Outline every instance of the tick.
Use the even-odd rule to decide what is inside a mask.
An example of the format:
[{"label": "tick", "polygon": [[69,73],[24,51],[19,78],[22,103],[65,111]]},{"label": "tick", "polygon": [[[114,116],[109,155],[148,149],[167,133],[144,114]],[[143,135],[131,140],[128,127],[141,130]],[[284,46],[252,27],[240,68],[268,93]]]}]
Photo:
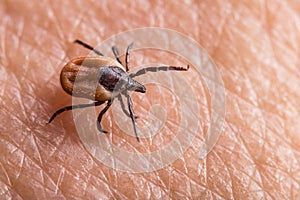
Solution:
[{"label": "tick", "polygon": [[[136,124],[136,117],[134,113],[132,100],[129,91],[133,91],[142,93],[146,93],[146,87],[142,84],[134,80],[133,78],[144,74],[148,72],[166,71],[170,70],[181,71],[186,71],[190,68],[188,64],[187,67],[173,66],[167,66],[147,67],[139,70],[135,73],[129,73],[130,63],[129,65],[130,55],[130,51],[134,43],[131,43],[127,48],[125,56],[125,67],[121,62],[118,49],[113,45],[112,49],[115,59],[109,57],[105,57],[102,53],[86,43],[76,39],[74,42],[96,53],[97,56],[78,57],[68,62],[63,68],[60,75],[60,79],[61,85],[65,92],[73,96],[94,100],[93,103],[66,106],[56,111],[51,117],[47,123],[51,123],[57,116],[65,111],[82,108],[97,106],[99,106],[107,102],[106,106],[100,112],[97,119],[97,127],[100,132],[105,133],[109,133],[101,127],[101,121],[103,116],[110,107],[115,99],[119,100],[123,111],[127,116],[131,118],[136,138],[140,142]],[[126,97],[129,113],[126,109],[122,96]],[[80,76],[77,80],[76,78],[80,71]],[[76,90],[74,90],[75,80],[76,80]],[[96,80],[96,87],[92,80]]]}]

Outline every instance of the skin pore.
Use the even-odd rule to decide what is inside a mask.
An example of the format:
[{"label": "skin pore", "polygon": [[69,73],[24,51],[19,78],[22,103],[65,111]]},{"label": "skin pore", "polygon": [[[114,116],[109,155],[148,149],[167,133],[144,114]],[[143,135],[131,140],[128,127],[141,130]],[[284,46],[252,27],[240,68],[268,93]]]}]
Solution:
[{"label": "skin pore", "polygon": [[[300,164],[299,129],[299,83],[299,17],[300,3],[291,0],[266,2],[230,1],[161,2],[129,2],[117,3],[105,0],[100,2],[96,1],[46,1],[14,2],[4,1],[0,3],[1,29],[0,93],[1,97],[0,160],[1,194],[5,197],[20,197],[26,199],[38,198],[42,199],[57,198],[143,199],[295,199],[299,198],[299,172]],[[45,125],[52,113],[59,108],[72,104],[71,97],[62,90],[59,81],[61,67],[72,58],[86,55],[90,52],[84,48],[74,45],[73,41],[78,38],[94,46],[115,34],[132,29],[144,27],[161,27],[175,30],[191,37],[203,46],[214,62],[223,79],[226,98],[226,113],[224,127],[217,143],[205,159],[197,158],[197,148],[191,148],[179,159],[162,169],[153,172],[136,174],[119,171],[106,166],[89,154],[79,138],[75,127],[72,113],[65,113],[53,121],[51,125]],[[109,135],[102,135],[113,141],[113,143],[131,151],[156,150],[162,145],[167,144],[169,135],[176,126],[181,113],[170,109],[168,119],[164,125],[164,137],[138,143],[135,138],[127,135],[118,129],[111,112],[105,114],[102,126],[110,131]],[[134,110],[137,116],[138,126],[142,126],[148,111],[157,99],[178,104],[166,91],[161,93],[148,85],[146,94],[133,95]],[[206,92],[202,92],[200,79],[191,67],[189,74],[182,75],[190,85],[199,100],[199,112],[201,116],[199,134],[204,133],[209,125],[209,111],[210,103],[206,101]],[[131,67],[141,63],[160,62],[174,64],[172,58],[154,54],[150,51],[142,52],[132,52]],[[186,66],[186,61],[180,61],[181,66]],[[127,45],[133,41],[126,41]]]}]

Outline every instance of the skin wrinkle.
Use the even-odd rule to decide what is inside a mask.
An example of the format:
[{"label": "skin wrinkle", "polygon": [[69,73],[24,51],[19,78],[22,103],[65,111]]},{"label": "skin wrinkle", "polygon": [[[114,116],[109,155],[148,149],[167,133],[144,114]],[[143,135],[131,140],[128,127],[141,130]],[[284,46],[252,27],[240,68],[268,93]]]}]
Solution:
[{"label": "skin wrinkle", "polygon": [[[32,163],[36,164],[36,166],[40,167],[41,170],[42,168],[39,164],[39,163],[35,161],[36,160],[32,158],[23,150],[21,149],[23,148],[17,148],[18,147],[14,145],[16,148],[17,150],[22,152],[22,158],[20,160],[22,161],[20,162],[21,164],[19,168],[18,166],[19,170],[16,177],[15,178],[17,181],[21,175],[21,173],[24,168],[23,165],[24,167],[24,160],[29,158],[32,162]],[[48,174],[46,173],[43,171],[42,170],[43,174]],[[51,178],[51,176],[49,175],[46,176]],[[23,155],[27,155],[26,157]],[[14,144],[10,143],[11,144],[13,145]],[[25,143],[25,140],[24,141]]]},{"label": "skin wrinkle", "polygon": [[[105,187],[108,188],[109,188],[108,193],[112,195],[114,193],[112,192],[114,187],[112,187],[108,185],[110,183],[103,181],[102,180],[100,184],[105,184]],[[91,181],[87,181],[87,185],[91,185],[95,187],[93,188],[97,188],[97,185],[92,183]],[[95,177],[96,179],[96,176],[92,176]]]},{"label": "skin wrinkle", "polygon": [[[149,186],[148,187],[152,188],[156,186],[157,187],[161,186],[157,184],[156,185],[156,180],[154,180],[150,177],[146,176],[145,179],[145,180],[150,182],[151,184],[151,186],[146,185],[148,186],[145,187]],[[166,193],[166,191],[159,191],[160,193],[164,193],[162,192]],[[150,191],[152,191],[151,194],[153,193],[153,189]],[[157,174],[155,178],[158,177]],[[143,191],[143,188],[142,189]]]},{"label": "skin wrinkle", "polygon": [[[4,174],[4,176],[2,175],[0,179],[1,183],[4,183],[2,184],[9,188],[12,189],[12,184],[10,179],[9,174],[1,162],[0,164],[1,168],[1,172],[5,173]],[[5,178],[6,178],[6,180],[2,180]]]},{"label": "skin wrinkle", "polygon": [[[234,182],[232,178],[232,173],[230,173],[230,168],[232,168],[228,165],[225,164],[227,163],[223,161],[227,174],[228,173],[230,184],[229,185],[231,186],[230,191],[227,192],[233,194],[233,198],[234,196]],[[220,156],[220,161],[222,159]],[[235,199],[234,197],[233,199]]]},{"label": "skin wrinkle", "polygon": [[[257,170],[258,174],[260,178],[260,180],[263,180],[264,175],[259,172],[261,171]],[[259,184],[259,182],[257,182],[257,186],[258,184],[260,186],[262,191],[263,191],[264,186],[265,186],[263,182],[261,183],[263,184]],[[250,153],[247,155],[251,155],[249,149],[250,148],[247,148],[246,144],[245,147],[248,151]],[[267,192],[268,193],[270,197],[274,198],[271,193]],[[244,141],[241,137],[241,139],[245,145],[245,139]],[[248,177],[251,179],[251,176]],[[253,160],[255,160],[254,158]],[[254,164],[256,164],[255,162]],[[264,195],[265,197],[265,194]]]},{"label": "skin wrinkle", "polygon": [[[62,165],[59,167],[63,166],[64,167],[59,169],[61,169],[65,172],[63,173],[70,172],[68,173],[72,174],[71,170],[68,169],[68,167],[67,169],[68,165],[64,166]],[[54,156],[55,153],[56,152],[60,151],[59,152],[63,153],[63,151],[61,150],[63,146],[62,145],[58,145],[58,148],[55,148],[55,152],[54,151],[53,154]],[[55,184],[56,190],[55,188],[56,193],[55,191],[56,195],[59,190],[62,194],[64,193],[62,189],[59,188],[57,184]],[[67,137],[64,137],[63,141],[61,142],[63,145],[64,141],[66,141]],[[51,159],[46,159],[48,160],[44,162],[46,163],[51,161]],[[59,178],[60,176],[59,174],[57,181],[58,182],[59,182]],[[67,199],[67,195],[63,195],[66,197]],[[55,182],[54,179],[53,177],[53,182]],[[52,157],[52,155],[50,155],[50,158]],[[60,181],[63,182],[63,179]],[[67,155],[66,156],[67,158]]]},{"label": "skin wrinkle", "polygon": [[[49,174],[42,170],[42,167],[38,165],[38,163],[33,159],[27,156],[26,158],[23,156],[25,158],[23,158],[24,160],[29,158],[34,163],[38,166],[39,166],[42,173],[40,177],[42,178],[42,182],[41,180],[40,183],[45,183],[44,178],[43,178],[45,174],[47,176],[45,177],[51,178],[46,180],[49,181],[50,179],[50,183],[51,182],[53,186],[55,186],[55,182],[53,178],[52,179],[51,174]],[[50,190],[53,188],[49,188],[47,184],[44,184],[46,188],[45,187],[44,192],[44,194],[46,190],[45,190],[46,189]],[[20,168],[20,172],[23,168],[24,170],[23,166],[23,164]],[[27,154],[23,151],[23,155],[25,155]],[[38,180],[37,182],[39,182]],[[44,196],[46,196],[45,194]],[[20,173],[21,175],[21,172]]]},{"label": "skin wrinkle", "polygon": [[[232,186],[233,188],[232,188],[234,192],[234,187],[235,188],[233,183],[235,183],[234,179],[235,175],[234,177],[233,173],[229,173],[233,170],[231,170],[232,168],[233,167],[226,164],[227,163],[226,160],[222,159],[221,155],[220,157],[219,155],[219,159],[222,160],[223,164],[227,167],[225,168],[228,169],[227,171],[229,174],[231,178],[228,180],[231,180]],[[221,152],[225,151],[223,149],[222,148]],[[247,149],[246,145],[245,148]],[[241,140],[243,139],[241,138],[240,138]],[[243,156],[246,157],[248,156]],[[241,157],[240,155],[239,157]],[[251,177],[250,175],[249,177]]]},{"label": "skin wrinkle", "polygon": [[[98,161],[93,161],[89,170],[84,167],[84,173],[75,179],[72,174],[63,178],[61,192],[65,198],[70,197],[69,193],[73,192],[72,196],[78,198],[88,198],[98,193],[108,198],[114,196],[129,200],[132,194],[138,197],[150,197],[143,192],[151,192],[152,185],[156,185],[168,198],[184,197],[185,192],[178,183],[190,188],[188,191],[193,198],[202,193],[203,197],[215,197],[227,199],[234,198],[238,199],[255,197],[270,198],[286,198],[297,199],[299,187],[299,158],[298,138],[293,138],[298,129],[292,127],[297,121],[299,96],[297,92],[299,75],[297,69],[299,50],[296,35],[299,31],[291,29],[297,25],[299,13],[291,1],[257,2],[257,4],[241,2],[233,4],[229,1],[207,2],[203,1],[182,6],[178,3],[171,3],[170,7],[162,2],[160,6],[155,7],[150,4],[148,9],[140,13],[133,2],[129,15],[126,15],[126,6],[122,6],[123,12],[115,12],[118,5],[103,4],[112,12],[107,11],[102,19],[93,12],[93,4],[87,4],[83,8],[90,8],[90,14],[82,8],[76,10],[73,20],[81,19],[75,27],[72,22],[64,27],[64,21],[56,22],[63,17],[63,13],[54,13],[55,20],[50,23],[57,23],[54,30],[49,29],[44,35],[38,35],[39,40],[35,39],[35,30],[27,31],[29,21],[24,18],[22,33],[14,36],[20,40],[10,41],[10,35],[14,35],[15,29],[9,29],[13,25],[3,24],[8,27],[0,33],[9,34],[1,38],[1,49],[6,56],[1,63],[10,83],[4,83],[4,96],[1,100],[1,118],[8,126],[2,127],[0,135],[3,139],[4,129],[13,137],[19,137],[17,131],[21,127],[35,136],[32,141],[35,146],[32,151],[38,150],[41,158],[51,148],[59,146],[65,158],[78,153],[74,160],[68,159],[66,165],[73,169],[82,170],[81,166],[86,166],[85,160],[90,158],[76,134],[71,113],[66,114],[49,127],[40,127],[54,109],[71,102],[69,97],[61,91],[57,77],[61,68],[53,60],[59,61],[62,52],[66,52],[66,58],[71,58],[86,54],[76,53],[69,54],[68,49],[78,48],[70,42],[75,38],[80,38],[92,44],[96,44],[111,35],[133,27],[162,25],[191,35],[205,47],[214,60],[218,61],[218,68],[227,79],[224,79],[228,104],[227,109],[227,130],[223,132],[218,144],[209,157],[210,163],[205,165],[206,175],[195,176],[192,172],[195,168],[201,172],[201,168],[188,163],[194,156],[182,158],[183,165],[165,168],[158,173],[151,173],[145,178],[141,175],[128,175],[124,177],[117,171],[110,170]],[[271,23],[262,31],[268,31],[272,54],[271,62],[263,64],[264,55],[270,56],[267,48],[255,52],[256,45],[260,46],[260,40],[254,41],[260,35],[249,36],[233,23],[227,23],[233,15],[245,21],[248,17],[255,21],[263,18],[262,28],[267,22]],[[19,184],[10,190],[24,198],[30,198],[29,190],[21,190],[25,186],[34,190],[34,182],[18,178]],[[44,60],[30,62],[42,56],[43,52],[48,54],[45,63],[38,68],[52,69],[51,78],[39,76],[33,69]],[[59,177],[56,172],[63,161],[56,161],[47,155],[43,170],[48,171],[50,166],[54,172],[55,186]],[[6,16],[11,24],[16,24],[16,19],[22,19],[23,12],[32,13],[34,20],[38,17],[37,12],[28,12],[30,8],[21,5],[22,9],[18,12],[13,7],[13,17]],[[169,19],[176,19],[176,8],[192,7],[188,14],[183,8],[179,23],[172,24],[165,15],[174,15]],[[28,57],[24,60],[22,51],[28,51],[21,48],[25,41],[30,45],[29,38],[33,38],[32,50],[37,49],[41,52],[27,53]],[[140,23],[147,20],[131,20],[138,16],[142,16],[149,8],[152,12],[147,14],[151,20],[145,24]],[[127,145],[122,133],[110,133],[109,137],[123,142],[123,146]],[[107,113],[107,122],[103,125],[113,132],[118,126],[109,121],[111,113]],[[68,143],[57,143],[56,139],[59,134],[68,135]],[[197,10],[197,18],[190,21],[194,29],[186,27],[187,15],[194,16]],[[23,163],[20,176],[26,176],[33,171]],[[131,180],[130,188],[140,187],[145,189],[132,192],[126,190],[126,180]],[[21,90],[20,99],[12,103],[13,90]],[[27,103],[31,90],[38,105],[34,106]],[[255,43],[246,55],[242,53],[246,45],[241,42]],[[8,155],[2,151],[1,165],[6,166]],[[28,155],[23,154],[23,162],[33,162],[25,158],[38,154],[28,151]],[[88,190],[88,186],[81,184],[82,178],[87,182],[93,184],[94,189]],[[76,28],[89,27],[88,20],[92,15],[92,23],[87,32]],[[43,41],[40,46],[35,47],[40,39],[45,40],[49,36],[52,43]],[[54,51],[50,53],[42,49],[45,43]],[[43,190],[45,197],[53,197],[50,190]],[[199,188],[199,181],[206,190],[195,191],[191,188]],[[54,158],[59,159],[58,151],[50,152]],[[11,181],[15,182],[13,172],[9,171],[7,177],[12,177]],[[5,116],[22,121],[9,122]],[[170,174],[171,169],[176,169],[180,175]],[[101,6],[94,2],[97,12],[101,11]],[[252,11],[258,8],[253,16],[247,6],[252,6]],[[216,159],[221,159],[225,164],[218,166]],[[133,151],[139,144],[128,144]],[[281,22],[282,15],[288,17],[287,22]],[[107,179],[107,175],[113,174],[117,179]],[[169,188],[158,184],[160,178]],[[53,13],[57,10],[57,6],[49,6]],[[211,173],[212,168],[219,169],[218,174]],[[73,186],[79,186],[79,192],[74,192]],[[100,181],[105,181],[108,185],[105,189]],[[93,173],[94,185],[88,176]],[[236,92],[238,86],[246,91]],[[58,28],[63,28],[56,37],[50,37],[61,30]],[[267,80],[271,84],[265,85],[262,80]],[[231,152],[227,145],[235,146]],[[200,182],[197,178],[205,180],[209,178],[207,182]],[[48,182],[49,177],[45,176],[43,182]],[[138,109],[139,103],[134,100],[134,104]],[[34,72],[37,76],[26,77]],[[256,164],[248,166],[249,160]],[[20,57],[13,59],[16,52]],[[20,69],[28,70],[25,75]],[[64,45],[54,47],[53,43]],[[29,59],[27,66],[18,63],[25,63]],[[35,89],[30,87],[40,83]],[[139,109],[147,110],[147,105]],[[253,167],[257,171],[250,174]],[[223,46],[228,39],[227,48]],[[225,15],[229,9],[231,15]],[[219,145],[227,150],[223,152]],[[115,21],[116,16],[123,16]],[[109,22],[109,29],[104,20]],[[243,9],[248,11],[241,15]],[[150,178],[159,176],[158,180]],[[50,8],[44,5],[45,11]],[[161,8],[161,16],[157,14]],[[242,4],[238,9],[236,4]],[[18,79],[22,74],[24,79]],[[166,130],[171,130],[167,124]],[[224,183],[228,191],[224,190]],[[227,185],[230,180],[231,187]],[[252,15],[245,16],[248,12]],[[260,16],[255,13],[265,14]],[[253,182],[259,186],[253,186]],[[7,7],[11,6],[8,1]],[[59,97],[58,101],[53,99]],[[229,75],[230,71],[235,72]]]},{"label": "skin wrinkle", "polygon": [[[223,199],[224,197],[215,191],[210,190],[207,186],[206,188],[205,185],[200,185],[198,186],[202,186],[204,189],[209,190],[214,194],[220,198],[222,197]],[[190,191],[186,191],[186,194],[185,191],[177,191],[176,193],[182,194],[181,195],[181,197],[187,196],[188,193],[190,194],[188,196],[191,197],[191,193]],[[176,170],[176,172],[179,174],[175,175],[174,173],[174,177],[178,177],[179,175],[181,176],[185,176],[186,178],[190,178],[188,177],[184,174],[183,174],[179,171]],[[174,194],[170,197],[173,198],[174,198]],[[173,192],[175,192],[171,189],[173,188],[169,189]],[[198,183],[196,182],[195,182],[196,184]]]},{"label": "skin wrinkle", "polygon": [[3,188],[2,192],[3,191],[5,190],[6,191],[1,193],[2,195],[2,197],[12,197],[16,199],[21,199],[21,195],[14,191],[13,188],[12,188],[7,185],[4,186],[7,188]]},{"label": "skin wrinkle", "polygon": [[[248,150],[247,151],[247,156],[248,154],[250,158],[252,158],[251,162],[252,161],[254,161],[253,164],[257,164],[255,162],[255,160],[251,154],[250,148],[247,147],[247,142],[242,138],[244,137],[240,137],[240,141],[242,142],[244,149]],[[260,179],[261,181],[263,176],[260,174],[260,171],[257,171],[260,176]],[[263,188],[263,185],[258,184],[260,183],[255,181],[257,184],[258,185],[262,186],[260,187]],[[253,176],[249,176],[250,180],[252,177]],[[247,175],[246,172],[245,175]],[[246,155],[245,157],[247,157]],[[262,190],[264,189],[260,189]]]},{"label": "skin wrinkle", "polygon": [[[47,14],[48,18],[49,16],[51,20],[53,16],[53,21],[52,25],[54,25],[61,40],[61,41],[65,41],[66,37],[65,39],[63,31],[63,27],[60,23],[62,22],[59,19],[59,17],[56,17],[57,15],[55,11],[55,9],[53,9],[53,7],[51,3],[49,1],[48,6],[49,4],[49,10]],[[59,12],[60,12],[60,10],[56,10]]]},{"label": "skin wrinkle", "polygon": [[64,176],[66,170],[69,171],[64,167],[62,167],[59,174],[57,178],[57,181],[55,185],[55,193],[57,196],[58,192],[61,192],[63,194],[64,192],[62,191],[64,190],[60,188],[62,187],[60,187],[63,182],[64,178],[65,174]]},{"label": "skin wrinkle", "polygon": [[44,164],[41,157],[40,151],[37,144],[36,145],[36,140],[34,135],[31,135],[31,138],[33,138],[33,142],[34,148],[36,151],[35,151],[37,154],[38,160],[41,166],[44,165]]},{"label": "skin wrinkle", "polygon": [[[218,188],[216,189],[214,184],[210,178],[208,181],[208,189],[212,191],[212,193],[217,195],[223,198],[225,198],[226,195],[225,194],[230,192],[227,190],[225,191],[223,190],[227,188],[225,188],[221,189],[223,188]],[[220,171],[219,169],[216,173],[215,171],[217,170],[212,170],[214,171],[207,173],[210,174],[212,173],[213,175],[214,176],[219,174],[220,172]],[[231,180],[230,178],[233,176],[230,176],[232,174],[228,175],[229,177],[229,180]],[[220,157],[219,160],[222,161],[223,164],[225,163],[223,161]],[[234,189],[234,184],[232,186]],[[226,192],[224,193],[222,195],[222,192]],[[225,165],[223,165],[221,165],[223,166]],[[219,179],[218,181],[220,181]],[[210,187],[212,188],[209,188]]]},{"label": "skin wrinkle", "polygon": [[60,173],[58,177],[57,184],[55,185],[56,189],[55,188],[55,193],[57,196],[59,189],[60,191],[59,186],[61,185],[64,175],[64,170],[65,172],[64,168],[62,168]]}]

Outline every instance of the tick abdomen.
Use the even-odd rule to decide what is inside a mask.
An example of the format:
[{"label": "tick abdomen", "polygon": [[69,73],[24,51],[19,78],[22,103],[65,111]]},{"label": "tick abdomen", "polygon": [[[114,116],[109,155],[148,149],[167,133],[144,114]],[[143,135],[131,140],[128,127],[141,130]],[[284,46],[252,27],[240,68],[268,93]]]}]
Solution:
[{"label": "tick abdomen", "polygon": [[65,92],[73,96],[79,97],[86,98],[97,101],[106,101],[111,99],[116,95],[111,92],[114,90],[110,90],[98,81],[100,78],[103,79],[103,77],[99,77],[101,71],[104,71],[101,69],[110,66],[120,69],[116,71],[122,72],[122,71],[126,74],[123,66],[119,64],[116,60],[106,57],[102,59],[98,57],[82,57],[76,58],[67,63],[62,70],[60,78],[61,84]]}]

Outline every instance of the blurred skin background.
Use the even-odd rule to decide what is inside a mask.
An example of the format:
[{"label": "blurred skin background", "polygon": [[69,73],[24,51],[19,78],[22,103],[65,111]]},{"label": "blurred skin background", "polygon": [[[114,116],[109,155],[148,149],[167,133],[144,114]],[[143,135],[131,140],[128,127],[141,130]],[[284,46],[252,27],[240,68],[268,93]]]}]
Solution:
[{"label": "blurred skin background", "polygon": [[[295,0],[275,1],[214,1],[158,1],[154,2],[140,1],[131,2],[93,1],[0,1],[0,46],[1,50],[0,71],[0,124],[0,194],[2,198],[47,199],[51,198],[154,199],[299,199],[300,166],[299,139],[300,121],[299,112],[299,44],[300,36],[299,21],[300,2]],[[123,172],[107,167],[90,155],[84,147],[75,129],[72,113],[65,113],[51,125],[45,126],[51,114],[59,108],[71,104],[71,97],[64,93],[60,86],[59,79],[60,70],[66,62],[72,58],[87,55],[89,51],[73,44],[74,39],[80,39],[92,45],[97,44],[115,34],[132,29],[144,27],[159,27],[172,29],[189,36],[201,44],[216,64],[224,82],[226,98],[226,114],[224,127],[217,144],[204,160],[197,157],[193,149],[189,149],[184,156],[162,169],[153,172],[135,174]],[[202,127],[198,129],[204,131],[208,122],[205,110],[209,104],[201,104]],[[152,55],[144,53],[132,57],[133,62],[148,62]],[[128,143],[118,131],[112,128],[116,144]],[[115,127],[111,115],[107,113],[102,127]],[[135,106],[137,115],[142,111],[136,96]],[[173,63],[166,55],[162,62]],[[138,149],[139,144],[132,140],[133,147]],[[196,83],[191,80],[191,87],[197,88]],[[144,104],[144,110],[149,109]],[[188,81],[190,76],[185,76]]]}]

